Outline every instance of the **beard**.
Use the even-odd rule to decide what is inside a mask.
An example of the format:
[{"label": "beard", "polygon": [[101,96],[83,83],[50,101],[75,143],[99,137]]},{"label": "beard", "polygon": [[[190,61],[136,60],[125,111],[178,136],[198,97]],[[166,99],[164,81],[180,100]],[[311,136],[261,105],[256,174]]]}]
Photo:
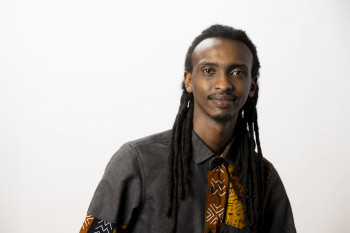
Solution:
[{"label": "beard", "polygon": [[210,116],[212,119],[218,123],[226,123],[233,120],[234,116],[229,114],[225,114],[227,115],[218,115]]}]

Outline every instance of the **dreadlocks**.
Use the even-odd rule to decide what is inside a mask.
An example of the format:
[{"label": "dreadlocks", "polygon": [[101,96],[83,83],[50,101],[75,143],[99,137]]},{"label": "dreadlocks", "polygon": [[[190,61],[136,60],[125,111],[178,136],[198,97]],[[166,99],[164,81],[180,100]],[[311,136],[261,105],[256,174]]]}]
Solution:
[{"label": "dreadlocks", "polygon": [[[256,105],[258,100],[258,93],[259,89],[257,85],[254,97],[249,97],[240,112],[236,125],[237,125],[238,143],[234,143],[238,148],[238,155],[240,158],[240,178],[243,188],[243,206],[247,231],[254,231],[258,229],[261,224],[262,208],[265,182],[264,173],[264,163],[260,144]],[[172,232],[176,231],[178,199],[184,198],[189,191],[190,184],[189,179],[190,175],[189,164],[191,157],[192,147],[191,143],[193,118],[193,94],[187,92],[183,81],[182,86],[183,91],[181,98],[179,110],[173,126],[170,146],[168,170],[168,198],[167,215],[172,217]],[[252,77],[258,77],[260,65],[255,46],[244,31],[221,25],[213,25],[201,33],[191,44],[186,55],[185,66],[185,70],[191,73],[193,69],[192,64],[192,54],[197,45],[204,40],[210,38],[225,38],[243,42],[250,50],[253,56],[253,63],[251,73]],[[254,151],[257,147],[257,152]]]}]

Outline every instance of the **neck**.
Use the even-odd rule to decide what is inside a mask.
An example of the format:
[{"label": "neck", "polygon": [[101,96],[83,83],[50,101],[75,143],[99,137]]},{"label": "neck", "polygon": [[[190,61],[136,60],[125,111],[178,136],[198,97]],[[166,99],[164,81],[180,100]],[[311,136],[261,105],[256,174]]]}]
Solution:
[{"label": "neck", "polygon": [[238,115],[234,116],[232,120],[227,122],[221,123],[223,122],[218,122],[209,117],[210,116],[204,117],[199,117],[194,114],[193,119],[193,129],[196,134],[208,147],[210,149],[217,155],[221,155],[224,150],[232,137],[235,127],[237,120]]}]

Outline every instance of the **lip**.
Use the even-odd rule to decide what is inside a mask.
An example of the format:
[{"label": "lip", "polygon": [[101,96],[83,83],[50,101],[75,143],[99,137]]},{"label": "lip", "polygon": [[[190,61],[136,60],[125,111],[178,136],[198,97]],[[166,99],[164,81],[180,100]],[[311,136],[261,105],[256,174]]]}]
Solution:
[{"label": "lip", "polygon": [[230,107],[237,98],[235,95],[212,95],[208,97],[217,107],[222,108],[226,108]]},{"label": "lip", "polygon": [[232,100],[218,99],[211,99],[211,100],[217,107],[222,108],[226,108],[230,107],[233,103],[233,101]]},{"label": "lip", "polygon": [[230,95],[214,94],[214,95],[207,96],[209,100],[213,101],[213,102],[217,107],[222,108],[226,108],[230,107],[233,103],[234,102],[236,101],[237,97],[234,95]]},{"label": "lip", "polygon": [[216,100],[225,100],[230,101],[234,101],[238,98],[234,95],[212,95],[208,97],[209,99]]}]

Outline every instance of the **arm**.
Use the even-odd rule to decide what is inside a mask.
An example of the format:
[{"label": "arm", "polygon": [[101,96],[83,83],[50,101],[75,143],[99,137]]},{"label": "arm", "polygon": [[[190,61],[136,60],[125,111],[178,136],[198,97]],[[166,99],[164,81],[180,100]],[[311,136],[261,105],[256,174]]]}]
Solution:
[{"label": "arm", "polygon": [[[88,210],[88,214],[85,220],[82,233],[90,233],[89,231],[85,231],[86,227],[84,225],[87,225],[89,229],[100,227],[108,227],[114,230],[119,227],[121,230],[121,226],[129,226],[137,217],[135,213],[140,208],[142,200],[142,173],[140,164],[136,153],[130,144],[124,144],[112,157],[105,170],[105,172],[95,192]],[[117,231],[118,233],[123,231]]]},{"label": "arm", "polygon": [[290,203],[286,192],[283,184],[277,172],[271,164],[271,176],[267,184],[264,203],[263,230],[264,233],[296,233],[294,222],[293,215]]}]

